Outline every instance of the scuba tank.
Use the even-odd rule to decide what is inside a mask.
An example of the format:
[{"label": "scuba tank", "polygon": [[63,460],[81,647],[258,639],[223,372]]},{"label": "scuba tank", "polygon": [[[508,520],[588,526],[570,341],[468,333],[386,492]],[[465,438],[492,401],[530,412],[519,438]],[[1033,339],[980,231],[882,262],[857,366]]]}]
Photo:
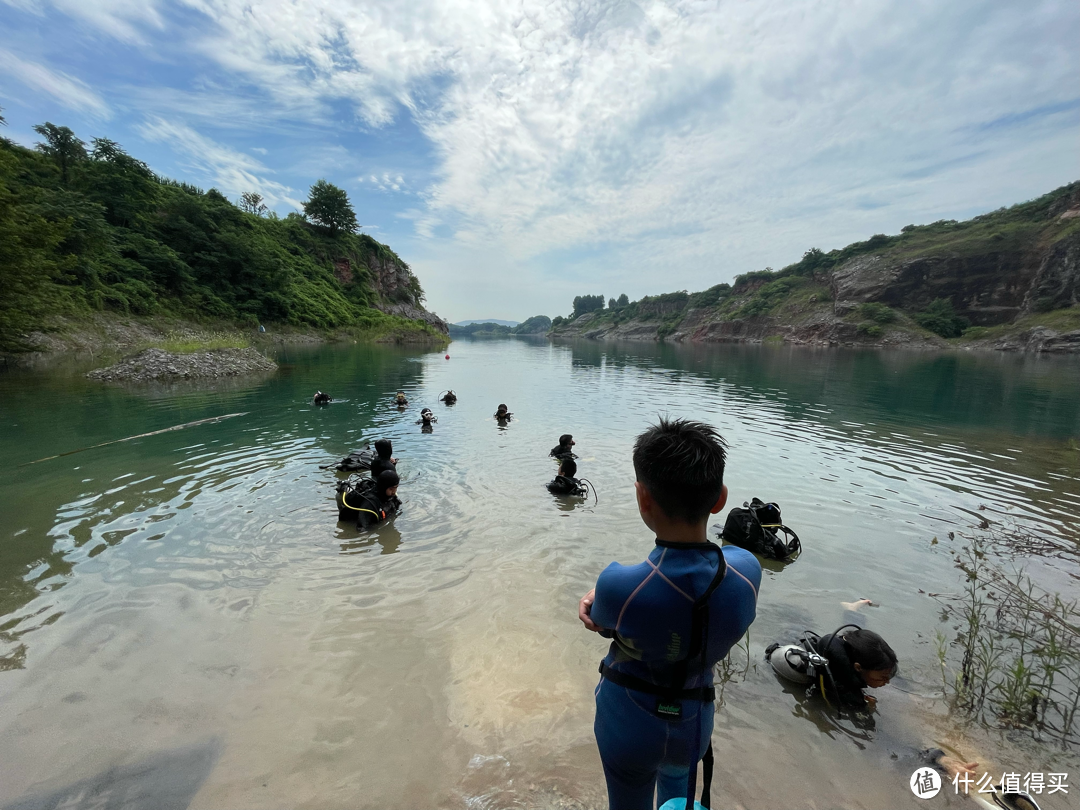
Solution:
[{"label": "scuba tank", "polygon": [[816,654],[809,653],[802,645],[790,644],[785,645],[773,644],[766,649],[766,659],[776,673],[786,680],[803,685],[815,682],[817,673],[817,669],[827,667],[827,660]]}]

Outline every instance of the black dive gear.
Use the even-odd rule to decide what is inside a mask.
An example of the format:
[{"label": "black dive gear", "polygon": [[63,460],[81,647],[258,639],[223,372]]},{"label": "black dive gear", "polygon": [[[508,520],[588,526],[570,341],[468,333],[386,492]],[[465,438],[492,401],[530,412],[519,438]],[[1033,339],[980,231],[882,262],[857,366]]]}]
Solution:
[{"label": "black dive gear", "polygon": [[820,637],[815,633],[807,631],[796,645],[782,645],[775,643],[766,648],[765,657],[779,675],[794,683],[815,684],[828,704],[858,710],[866,709],[866,697],[862,691],[867,686],[855,668],[848,653],[842,632],[850,628],[859,629],[857,625],[848,624],[841,627],[832,633]]},{"label": "black dive gear", "polygon": [[[599,671],[602,677],[619,686],[659,697],[658,714],[663,705],[662,701],[694,700],[711,702],[715,700],[715,687],[684,688],[688,678],[701,676],[706,668],[709,627],[709,599],[725,578],[727,571],[727,563],[720,547],[710,542],[706,546],[715,549],[718,557],[718,569],[708,587],[693,603],[691,610],[690,644],[687,658],[676,663],[669,684],[656,684],[633,675],[613,670],[601,662]],[[714,760],[713,750],[711,741],[702,759],[703,771],[701,804],[707,808],[711,806],[710,794]],[[690,810],[695,806],[697,768],[696,753],[699,748],[695,746],[692,750],[695,758],[690,764],[685,809]]]},{"label": "black dive gear", "polygon": [[313,405],[325,405],[334,400],[330,395],[319,390],[313,397]]},{"label": "black dive gear", "polygon": [[429,408],[424,408],[421,412],[421,418],[414,423],[416,424],[431,424],[438,421],[438,419]]},{"label": "black dive gear", "polygon": [[505,404],[500,404],[495,412],[494,416],[497,420],[504,421],[509,421],[513,415],[512,412],[509,412]]},{"label": "black dive gear", "polygon": [[796,533],[781,522],[780,509],[776,503],[765,503],[755,497],[741,508],[737,507],[730,510],[720,537],[727,543],[738,546],[766,558],[781,560],[786,560],[795,556],[801,551],[801,543]]},{"label": "black dive gear", "polygon": [[370,467],[372,478],[377,478],[380,473],[387,470],[391,470],[396,471],[396,465],[392,459],[392,442],[388,439],[379,439],[374,444],[375,450],[377,455],[370,461]]},{"label": "black dive gear", "polygon": [[440,395],[439,400],[443,402],[448,405],[452,405],[455,404],[458,398],[456,394],[453,390],[447,390],[444,394]]},{"label": "black dive gear", "polygon": [[402,408],[408,406],[408,400],[404,392],[400,391],[395,394],[394,403],[397,407]]},{"label": "black dive gear", "polygon": [[394,495],[387,495],[386,490],[397,485],[399,480],[396,472],[383,472],[378,479],[362,478],[354,483],[347,481],[338,482],[336,499],[340,521],[354,520],[360,529],[367,529],[384,521],[400,511],[401,501]]},{"label": "black dive gear", "polygon": [[564,434],[560,436],[558,445],[549,451],[549,455],[558,459],[565,458],[576,458],[577,456],[573,453],[572,448],[575,443],[571,434]]},{"label": "black dive gear", "polygon": [[554,479],[546,485],[548,489],[552,494],[559,495],[566,495],[578,497],[584,497],[588,495],[588,487],[579,479],[564,475],[557,475]]},{"label": "black dive gear", "polygon": [[369,445],[362,450],[353,452],[339,461],[336,465],[329,465],[320,469],[328,469],[334,466],[338,471],[347,472],[355,472],[364,471],[370,469],[373,461],[376,457],[375,450],[374,452]]}]

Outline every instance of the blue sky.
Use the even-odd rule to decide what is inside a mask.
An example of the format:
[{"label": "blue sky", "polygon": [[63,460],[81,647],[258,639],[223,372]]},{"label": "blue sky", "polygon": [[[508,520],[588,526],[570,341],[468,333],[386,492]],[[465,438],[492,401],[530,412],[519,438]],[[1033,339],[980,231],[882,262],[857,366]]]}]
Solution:
[{"label": "blue sky", "polygon": [[283,214],[296,209],[312,182],[323,177],[347,189],[364,229],[396,250],[419,274],[431,309],[450,319],[566,314],[575,294],[630,295],[703,289],[749,270],[785,266],[813,245],[827,250],[911,223],[966,217],[1036,196],[1080,177],[1080,5],[1073,0],[951,0],[797,2],[714,0],[506,0],[0,0],[0,100],[12,139],[31,145],[33,125],[46,120],[70,126],[84,139],[107,135],[162,174],[236,196],[257,189]]}]

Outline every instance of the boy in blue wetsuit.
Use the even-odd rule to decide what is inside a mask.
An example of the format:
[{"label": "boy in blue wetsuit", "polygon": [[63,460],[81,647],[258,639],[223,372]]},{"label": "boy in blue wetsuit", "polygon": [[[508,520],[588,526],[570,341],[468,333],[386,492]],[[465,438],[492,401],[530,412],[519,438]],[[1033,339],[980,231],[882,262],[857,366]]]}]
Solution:
[{"label": "boy in blue wetsuit", "polygon": [[595,734],[604,769],[611,810],[649,810],[656,790],[659,805],[694,791],[698,763],[709,749],[713,724],[713,667],[742,636],[754,619],[762,569],[752,553],[732,545],[722,549],[707,540],[707,519],[724,508],[728,491],[723,482],[725,450],[722,438],[708,425],[688,420],[662,420],[638,437],[633,454],[639,515],[656,536],[655,547],[645,562],[631,567],[612,562],[601,574],[596,585],[579,603],[579,617],[586,627],[614,640],[601,666],[602,677],[596,691]]}]

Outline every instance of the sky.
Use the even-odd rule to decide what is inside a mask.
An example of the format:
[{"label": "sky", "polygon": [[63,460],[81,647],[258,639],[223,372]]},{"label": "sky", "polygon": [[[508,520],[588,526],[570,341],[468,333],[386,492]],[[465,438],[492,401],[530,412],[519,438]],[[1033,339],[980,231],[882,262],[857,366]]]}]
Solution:
[{"label": "sky", "polygon": [[0,0],[0,99],[9,138],[31,146],[34,125],[46,121],[71,127],[83,139],[108,136],[160,174],[237,197],[257,190],[280,215],[299,209],[311,184],[322,177],[348,191],[363,231],[393,248],[416,272],[427,294],[427,307],[449,320],[567,315],[577,294],[642,295],[707,288],[744,272],[788,265],[812,247],[828,250],[912,223],[964,218],[1036,197],[1080,177],[1080,2],[1065,0],[531,0]]}]

